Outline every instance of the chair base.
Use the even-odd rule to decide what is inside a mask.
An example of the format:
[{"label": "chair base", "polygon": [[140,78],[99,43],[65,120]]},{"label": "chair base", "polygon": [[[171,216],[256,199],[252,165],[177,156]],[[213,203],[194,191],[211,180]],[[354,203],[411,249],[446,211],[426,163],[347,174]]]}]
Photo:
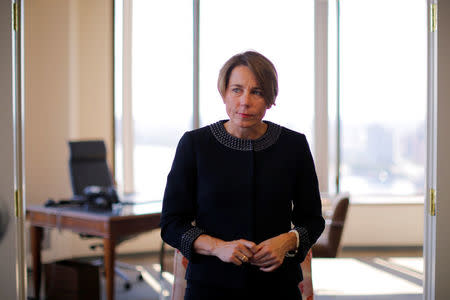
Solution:
[{"label": "chair base", "polygon": [[[141,281],[143,280],[142,271],[145,267],[138,265],[133,265],[126,263],[118,261],[116,261],[114,270],[116,275],[117,275],[124,280],[124,289],[127,290],[131,289],[132,285],[130,279],[121,269],[129,270],[134,271],[138,273],[137,277],[137,280]],[[89,263],[91,264],[91,265],[99,267],[104,267],[104,263],[103,259],[97,259]]]}]

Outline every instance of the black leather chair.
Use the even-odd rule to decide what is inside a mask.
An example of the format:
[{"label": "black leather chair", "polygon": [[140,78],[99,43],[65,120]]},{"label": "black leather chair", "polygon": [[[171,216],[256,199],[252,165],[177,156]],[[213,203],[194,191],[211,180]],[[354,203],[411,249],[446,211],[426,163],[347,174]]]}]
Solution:
[{"label": "black leather chair", "polygon": [[69,164],[73,194],[76,196],[83,196],[83,190],[88,186],[112,187],[114,185],[111,174],[108,167],[106,159],[106,147],[103,141],[99,140],[95,140],[91,141],[69,141],[70,153],[70,159]]},{"label": "black leather chair", "polygon": [[[88,141],[69,141],[70,155],[69,166],[70,172],[70,176],[74,198],[79,199],[84,197],[84,191],[87,186],[96,186],[104,188],[113,188],[114,184],[111,173],[108,167],[106,157],[106,147],[104,142],[100,140],[92,140]],[[124,286],[125,290],[131,288],[131,283],[128,277],[119,269],[126,269],[138,272],[138,279],[142,281],[142,275],[139,270],[143,267],[128,264],[117,261],[115,263],[115,273],[125,281]],[[103,267],[103,258],[92,262],[95,265]],[[97,247],[103,247],[103,244],[98,243],[90,246],[93,250]],[[81,238],[98,238],[94,236],[81,234]],[[119,243],[123,241],[116,241]]]}]

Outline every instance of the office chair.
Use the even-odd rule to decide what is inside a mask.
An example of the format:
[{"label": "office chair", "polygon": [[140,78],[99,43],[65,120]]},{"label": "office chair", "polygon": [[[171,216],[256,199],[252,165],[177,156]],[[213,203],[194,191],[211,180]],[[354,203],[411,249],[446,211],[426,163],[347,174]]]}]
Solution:
[{"label": "office chair", "polygon": [[[106,147],[103,141],[99,140],[93,140],[89,141],[69,141],[70,155],[69,166],[70,176],[74,198],[83,198],[86,187],[96,186],[104,188],[113,188],[114,184],[106,159]],[[117,261],[115,263],[115,273],[125,281],[124,286],[127,290],[131,288],[131,284],[129,279],[119,268],[126,269],[138,272],[138,279],[142,281],[142,275],[139,269],[143,267],[128,264]],[[97,266],[103,266],[104,263],[102,258],[91,263]],[[93,251],[97,247],[103,247],[103,244],[98,243],[90,246]],[[81,238],[98,238],[98,237],[90,235],[80,234]],[[121,240],[117,243],[123,242],[125,240]]]},{"label": "office chair", "polygon": [[331,211],[331,218],[325,218],[326,223],[324,231],[312,248],[313,257],[318,257],[335,258],[340,248],[340,244],[345,222],[349,204],[349,194],[340,194],[333,200],[333,207]]}]

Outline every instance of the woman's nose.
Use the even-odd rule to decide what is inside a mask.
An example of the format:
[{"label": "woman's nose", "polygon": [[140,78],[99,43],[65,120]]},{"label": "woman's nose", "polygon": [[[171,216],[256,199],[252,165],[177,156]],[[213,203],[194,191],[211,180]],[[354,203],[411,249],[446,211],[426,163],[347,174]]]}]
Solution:
[{"label": "woman's nose", "polygon": [[241,96],[240,103],[241,101],[241,105],[249,105],[251,100],[251,96],[250,93],[246,92],[244,92]]}]

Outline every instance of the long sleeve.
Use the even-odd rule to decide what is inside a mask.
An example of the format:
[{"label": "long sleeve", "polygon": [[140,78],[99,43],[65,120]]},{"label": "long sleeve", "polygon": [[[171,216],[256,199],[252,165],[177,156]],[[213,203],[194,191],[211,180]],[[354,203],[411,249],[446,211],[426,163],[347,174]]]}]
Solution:
[{"label": "long sleeve", "polygon": [[298,168],[300,169],[298,181],[298,186],[294,200],[293,214],[292,221],[294,225],[294,229],[298,231],[300,240],[297,256],[300,262],[304,260],[309,250],[319,237],[324,230],[325,222],[322,216],[322,208],[317,176],[315,170],[314,164],[310,149],[306,139],[304,135],[302,135],[304,145],[304,153],[301,154],[303,158],[302,165]]},{"label": "long sleeve", "polygon": [[171,170],[168,176],[163,202],[161,221],[161,238],[170,245],[180,250],[185,257],[190,260],[193,258],[193,243],[204,231],[196,226],[192,225],[196,215],[196,195],[197,175],[193,142],[189,133],[185,133],[179,142]]}]

